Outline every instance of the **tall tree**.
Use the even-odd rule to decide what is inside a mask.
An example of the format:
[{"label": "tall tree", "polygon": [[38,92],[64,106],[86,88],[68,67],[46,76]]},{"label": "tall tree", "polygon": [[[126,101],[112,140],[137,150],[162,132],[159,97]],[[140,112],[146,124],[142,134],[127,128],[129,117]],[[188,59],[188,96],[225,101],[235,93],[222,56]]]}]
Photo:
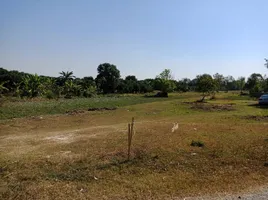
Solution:
[{"label": "tall tree", "polygon": [[137,93],[139,90],[139,86],[138,81],[136,77],[132,75],[129,75],[128,77],[127,75],[124,81],[124,90],[123,88],[124,93]]},{"label": "tall tree", "polygon": [[161,72],[156,78],[164,79],[165,80],[172,80],[173,78],[172,73],[170,69],[163,69],[165,70]]},{"label": "tall tree", "polygon": [[245,77],[239,77],[237,80],[238,87],[240,90],[241,95],[242,93],[242,92],[245,86]]},{"label": "tall tree", "polygon": [[69,80],[72,80],[76,77],[73,75],[73,71],[68,72],[70,71],[65,72],[63,71],[58,74],[62,75],[58,78],[61,79],[63,84],[65,84],[65,82]]},{"label": "tall tree", "polygon": [[250,94],[258,93],[262,91],[263,89],[262,87],[264,79],[263,79],[262,75],[257,73],[253,73],[248,79],[246,84],[245,87],[249,90]]},{"label": "tall tree", "polygon": [[173,80],[172,74],[170,69],[166,69],[157,76],[156,77],[154,82],[155,84],[154,88],[157,90],[161,90],[163,92],[171,92],[175,90],[176,86],[176,85]]},{"label": "tall tree", "polygon": [[137,82],[138,81],[136,77],[137,76],[131,75],[127,76],[126,76],[125,80],[128,81],[133,81]]},{"label": "tall tree", "polygon": [[216,90],[219,91],[223,89],[225,84],[223,83],[225,83],[224,78],[224,76],[218,73],[217,73],[213,75],[213,77],[215,81],[216,86]]},{"label": "tall tree", "polygon": [[191,80],[187,78],[183,78],[183,79],[178,81],[177,84],[177,91],[184,92],[186,92],[190,90],[190,86]]},{"label": "tall tree", "polygon": [[154,79],[147,79],[139,81],[139,88],[140,90],[138,91],[142,93],[153,92],[154,88]]},{"label": "tall tree", "polygon": [[268,69],[268,59],[265,58],[264,61],[265,59],[265,64],[264,64]]},{"label": "tall tree", "polygon": [[94,86],[95,88],[96,84],[94,78],[91,76],[87,77],[85,77],[81,79],[81,84],[83,88],[86,88],[90,86]]},{"label": "tall tree", "polygon": [[227,93],[229,90],[237,90],[237,86],[235,78],[232,76],[226,76],[224,81],[225,81],[226,89]]},{"label": "tall tree", "polygon": [[102,63],[104,64],[100,64],[97,69],[98,73],[97,77],[96,78],[96,82],[99,90],[106,94],[109,93],[115,93],[118,85],[119,84],[120,72],[115,65],[108,63]]}]

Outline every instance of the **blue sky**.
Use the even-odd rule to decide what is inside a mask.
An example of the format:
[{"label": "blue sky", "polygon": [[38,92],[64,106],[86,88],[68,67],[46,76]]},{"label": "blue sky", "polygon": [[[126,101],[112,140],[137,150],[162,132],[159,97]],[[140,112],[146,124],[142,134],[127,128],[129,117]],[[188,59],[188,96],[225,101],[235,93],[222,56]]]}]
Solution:
[{"label": "blue sky", "polygon": [[77,77],[90,76],[96,76],[99,63],[109,62],[115,64],[119,69],[123,77],[134,73],[139,79],[154,77],[166,68],[171,69],[176,79],[185,77],[194,78],[197,74],[208,73],[213,74],[217,72],[226,75],[232,75],[236,78],[240,76],[248,76],[254,72],[264,74],[268,72],[264,65],[264,58],[268,56],[268,37],[267,14],[268,0],[263,0],[22,0],[0,0],[0,67],[33,73],[55,76],[61,71],[73,71]]}]

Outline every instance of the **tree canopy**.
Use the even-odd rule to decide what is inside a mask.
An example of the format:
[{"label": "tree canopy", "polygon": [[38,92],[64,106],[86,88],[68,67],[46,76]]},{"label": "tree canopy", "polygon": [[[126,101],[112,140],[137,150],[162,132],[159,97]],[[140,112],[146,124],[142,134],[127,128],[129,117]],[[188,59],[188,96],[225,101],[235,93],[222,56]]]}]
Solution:
[{"label": "tree canopy", "polygon": [[97,69],[98,73],[96,80],[99,90],[106,94],[109,93],[115,93],[118,85],[119,84],[120,72],[115,65],[108,63],[102,63],[104,64],[100,64]]},{"label": "tree canopy", "polygon": [[[91,97],[101,93],[105,94],[112,93],[146,93],[156,91],[161,91],[166,93],[175,91],[179,92],[196,91],[202,93],[203,98],[211,94],[215,94],[219,91],[241,90],[239,91],[247,90],[252,95],[259,93],[268,92],[268,78],[257,73],[251,74],[247,80],[244,76],[237,79],[230,75],[227,76],[217,73],[212,76],[208,74],[199,75],[194,79],[184,78],[179,80],[175,80],[170,69],[165,69],[158,75],[154,78],[151,78],[140,80],[134,75],[129,75],[124,78],[120,78],[120,72],[115,65],[108,63],[102,63],[97,68],[97,77],[95,78],[89,75],[81,78],[75,77],[72,71],[61,71],[59,77],[52,77],[26,73],[13,70],[7,70],[3,68],[0,68],[0,97],[7,96],[27,97],[32,98],[39,96],[43,96],[49,98],[57,98],[62,97],[71,98],[72,96],[85,97]],[[265,66],[268,67],[268,59],[265,59]]]},{"label": "tree canopy", "polygon": [[202,101],[204,100],[206,96],[211,94],[211,93],[215,92],[215,91],[217,87],[215,80],[213,79],[211,75],[207,74],[202,74],[204,75],[198,75],[197,78],[197,87],[196,89],[197,91],[202,93],[203,95]]}]

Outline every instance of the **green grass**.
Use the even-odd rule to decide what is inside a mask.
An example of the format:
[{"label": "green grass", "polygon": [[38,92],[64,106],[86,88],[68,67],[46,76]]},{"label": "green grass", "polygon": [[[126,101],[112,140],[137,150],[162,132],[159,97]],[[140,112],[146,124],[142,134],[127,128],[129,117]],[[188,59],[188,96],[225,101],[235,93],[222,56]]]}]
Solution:
[{"label": "green grass", "polygon": [[[142,104],[156,102],[168,102],[172,101],[171,103],[173,106],[166,110],[158,112],[158,108],[154,110],[157,111],[150,114],[154,115],[187,114],[192,114],[199,111],[193,110],[190,111],[186,109],[187,105],[178,106],[177,104],[185,101],[189,101],[191,102],[199,99],[200,95],[196,93],[174,93],[169,95],[169,98],[146,98],[142,95],[123,95],[117,96],[113,95],[96,97],[97,98],[77,98],[71,99],[49,100],[44,99],[22,100],[17,99],[10,101],[6,101],[0,108],[0,120],[25,117],[47,115],[59,114],[63,114],[69,111],[78,110],[82,110],[86,111],[89,108],[97,108],[106,107],[110,108],[117,107],[128,107],[132,105]],[[256,100],[253,99],[247,96],[239,96],[238,94],[224,93],[220,93],[216,95],[217,99],[215,100],[210,100],[209,103],[214,103],[219,104],[224,103],[228,103],[228,101],[235,101],[237,110],[237,111],[233,113],[250,113],[257,107],[251,106],[246,107],[243,105],[250,104],[256,104]],[[263,109],[258,109],[260,114],[264,113]],[[143,114],[143,110],[136,110]],[[128,108],[133,110],[135,108]],[[179,100],[177,101],[173,101],[174,100]]]},{"label": "green grass", "polygon": [[184,97],[181,95],[174,95],[169,98],[146,98],[141,95],[130,95],[126,96],[103,96],[95,98],[81,98],[67,99],[53,100],[29,101],[25,101],[5,102],[0,109],[0,120],[15,118],[27,117],[32,116],[48,115],[55,114],[63,114],[69,111],[76,110],[86,110],[89,108],[97,108],[106,107],[110,108],[115,107],[121,107],[138,104],[148,103],[158,101],[166,101],[172,99],[178,99]]}]

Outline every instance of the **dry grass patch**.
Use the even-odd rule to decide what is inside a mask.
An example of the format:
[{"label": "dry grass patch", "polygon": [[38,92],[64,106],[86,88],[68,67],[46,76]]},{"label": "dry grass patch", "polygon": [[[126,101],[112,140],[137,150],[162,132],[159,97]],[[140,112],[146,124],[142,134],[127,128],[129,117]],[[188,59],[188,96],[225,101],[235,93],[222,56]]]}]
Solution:
[{"label": "dry grass patch", "polygon": [[252,120],[261,121],[268,121],[268,115],[266,116],[251,115],[242,117],[244,119]]},{"label": "dry grass patch", "polygon": [[[228,124],[186,123],[179,124],[179,129],[174,132],[170,131],[174,123],[163,121],[145,122],[136,124],[137,131],[133,140],[133,148],[131,159],[127,160],[127,132],[117,132],[115,124],[111,131],[93,138],[87,138],[94,132],[103,131],[104,129],[95,127],[73,134],[76,139],[67,143],[59,142],[35,143],[36,149],[22,154],[20,158],[10,155],[5,158],[2,153],[1,179],[5,189],[1,198],[35,199],[36,195],[41,198],[48,198],[67,199],[79,197],[101,199],[105,197],[118,199],[122,198],[141,199],[152,198],[156,199],[197,195],[217,192],[236,191],[252,185],[267,183],[267,167],[264,166],[267,161],[267,134],[261,134],[267,126],[259,124],[246,124],[242,128],[240,124],[232,124],[232,129]],[[206,145],[202,148],[190,147],[191,140],[202,140]],[[9,149],[18,148],[22,143],[15,145],[11,143]],[[25,138],[25,142],[37,136],[33,135]],[[121,129],[123,125],[119,124],[117,128]],[[64,193],[62,191],[73,191]]]},{"label": "dry grass patch", "polygon": [[231,111],[235,110],[234,105],[232,104],[219,104],[203,103],[199,103],[195,102],[195,104],[194,102],[190,108],[193,109],[205,111]]},{"label": "dry grass patch", "polygon": [[[83,113],[78,115],[46,116],[39,120],[29,118],[14,120],[0,124],[1,131],[0,138],[0,199],[159,199],[170,199],[213,194],[217,192],[235,192],[254,186],[264,185],[268,183],[268,172],[267,168],[268,156],[268,131],[267,123],[259,122],[254,123],[243,120],[236,120],[231,114],[235,113],[239,119],[255,108],[244,105],[249,110],[239,109],[233,112],[194,112],[185,106],[174,104],[178,101],[164,102],[133,106],[128,110],[120,109],[110,112]],[[135,134],[132,142],[131,159],[128,160],[127,122],[135,115]],[[145,114],[157,108],[162,110],[161,114],[153,117]],[[199,141],[205,144],[202,148],[191,146],[191,141]],[[259,110],[252,114],[257,116]],[[179,126],[174,130],[174,124]]]}]

